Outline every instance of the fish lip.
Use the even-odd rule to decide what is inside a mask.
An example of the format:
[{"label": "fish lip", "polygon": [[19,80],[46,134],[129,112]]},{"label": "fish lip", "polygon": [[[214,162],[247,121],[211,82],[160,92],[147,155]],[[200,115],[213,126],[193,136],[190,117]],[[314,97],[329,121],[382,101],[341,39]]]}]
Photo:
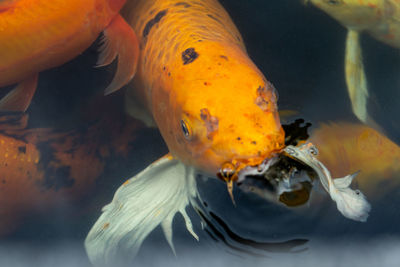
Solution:
[{"label": "fish lip", "polygon": [[260,176],[266,173],[271,166],[278,162],[279,158],[279,153],[278,153],[264,159],[260,164],[256,165],[249,165],[241,169],[237,174],[238,176],[237,183],[241,183],[245,180],[247,176]]}]

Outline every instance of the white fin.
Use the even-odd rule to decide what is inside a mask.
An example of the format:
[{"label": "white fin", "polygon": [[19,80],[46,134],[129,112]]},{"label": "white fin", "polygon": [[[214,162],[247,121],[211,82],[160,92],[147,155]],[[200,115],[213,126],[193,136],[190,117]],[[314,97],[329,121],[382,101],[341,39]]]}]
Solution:
[{"label": "white fin", "polygon": [[351,100],[352,108],[353,112],[362,123],[367,123],[369,117],[367,109],[368,92],[367,83],[362,57],[360,44],[359,37],[359,32],[354,30],[349,30],[347,36],[346,42],[345,63],[345,73],[348,92]]},{"label": "white fin", "polygon": [[178,160],[166,156],[152,164],[140,173],[123,184],[116,192],[112,202],[104,207],[102,214],[90,231],[85,241],[86,250],[90,260],[95,266],[109,266],[117,261],[119,255],[126,253],[133,258],[136,254],[145,238],[160,224],[173,251],[172,232],[172,224],[175,214],[179,212],[183,215],[188,231],[197,239],[197,235],[193,231],[191,222],[185,210],[187,204],[195,202],[198,193],[195,178],[194,169],[186,166]]},{"label": "white fin", "polygon": [[363,194],[358,190],[354,190],[350,188],[351,182],[358,173],[358,172],[352,175],[349,175],[343,178],[332,179],[330,172],[315,156],[317,155],[318,151],[311,143],[308,143],[297,147],[291,146],[287,146],[284,150],[289,156],[302,162],[313,169],[317,174],[324,188],[335,202],[336,202],[338,210],[346,217],[354,220],[364,222],[367,220],[371,207]]}]

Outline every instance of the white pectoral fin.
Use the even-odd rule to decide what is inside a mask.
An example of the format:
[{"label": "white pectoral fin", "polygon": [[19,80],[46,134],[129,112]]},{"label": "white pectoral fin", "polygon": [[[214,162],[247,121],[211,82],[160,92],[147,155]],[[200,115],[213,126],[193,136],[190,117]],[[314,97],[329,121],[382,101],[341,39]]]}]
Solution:
[{"label": "white pectoral fin", "polygon": [[367,123],[369,117],[367,109],[368,91],[367,82],[363,63],[361,50],[359,36],[359,31],[349,30],[347,36],[346,44],[345,61],[345,73],[348,92],[350,97],[353,111],[357,118],[364,123]]},{"label": "white pectoral fin", "polygon": [[112,202],[104,207],[101,215],[90,231],[85,241],[86,250],[91,262],[96,265],[106,265],[114,263],[119,253],[125,253],[134,258],[144,240],[157,226],[161,225],[167,240],[173,250],[172,233],[172,222],[176,213],[181,213],[185,220],[188,231],[197,239],[197,235],[193,231],[191,222],[185,210],[188,204],[193,202],[197,196],[197,190],[194,171],[192,167],[187,167],[178,160],[166,156],[152,164],[135,176],[124,183],[116,192]]}]

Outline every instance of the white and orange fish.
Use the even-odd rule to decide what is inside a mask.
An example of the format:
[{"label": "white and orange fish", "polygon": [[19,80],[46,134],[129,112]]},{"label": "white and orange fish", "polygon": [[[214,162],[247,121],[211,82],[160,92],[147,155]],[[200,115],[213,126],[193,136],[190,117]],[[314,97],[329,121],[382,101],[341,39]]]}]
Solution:
[{"label": "white and orange fish", "polygon": [[0,0],[0,87],[16,84],[19,84],[4,97],[0,101],[0,111],[24,111],[28,108],[37,86],[38,72],[61,65],[77,56],[90,46],[98,37],[102,31],[104,35],[104,42],[98,62],[98,66],[108,65],[118,56],[118,68],[113,80],[104,92],[109,93],[119,89],[130,81],[135,74],[138,57],[138,42],[134,32],[118,13],[127,0]]},{"label": "white and orange fish", "polygon": [[85,241],[86,250],[91,261],[99,265],[110,265],[121,250],[127,250],[130,256],[134,256],[149,233],[160,224],[172,249],[172,223],[176,213],[181,213],[185,220],[188,231],[198,239],[185,208],[190,204],[199,209],[195,172],[200,172],[219,177],[226,182],[231,196],[233,183],[241,179],[243,174],[267,168],[269,164],[285,146],[285,134],[281,126],[277,106],[277,96],[274,87],[249,58],[240,34],[227,13],[217,0],[132,0],[124,7],[123,14],[138,35],[140,43],[140,56],[137,75],[133,87],[127,88],[126,109],[128,113],[158,127],[171,153],[152,164],[122,185],[117,191],[112,202],[103,208],[102,214],[90,231]]}]

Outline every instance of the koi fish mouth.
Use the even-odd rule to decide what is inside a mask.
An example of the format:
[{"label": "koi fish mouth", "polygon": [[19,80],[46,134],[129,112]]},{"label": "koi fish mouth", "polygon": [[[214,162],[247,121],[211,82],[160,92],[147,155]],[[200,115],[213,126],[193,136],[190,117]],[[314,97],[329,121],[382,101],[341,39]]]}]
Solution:
[{"label": "koi fish mouth", "polygon": [[309,201],[315,181],[316,175],[310,167],[289,157],[282,152],[271,158],[265,159],[259,166],[248,166],[238,173],[238,179],[237,183],[239,188],[243,191],[253,193],[269,201],[280,203],[288,207],[295,207],[305,204]]}]

